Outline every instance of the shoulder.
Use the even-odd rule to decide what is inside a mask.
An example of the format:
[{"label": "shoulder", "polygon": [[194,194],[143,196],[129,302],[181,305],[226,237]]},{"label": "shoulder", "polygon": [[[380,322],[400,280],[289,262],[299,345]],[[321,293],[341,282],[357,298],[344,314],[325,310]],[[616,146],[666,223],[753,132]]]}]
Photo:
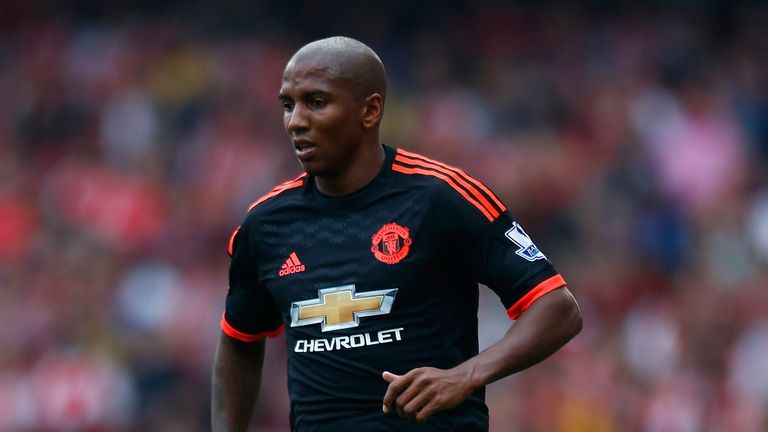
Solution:
[{"label": "shoulder", "polygon": [[295,195],[305,183],[306,173],[302,174],[291,180],[281,183],[275,187],[269,192],[250,204],[242,223],[234,229],[229,238],[228,249],[228,255],[233,256],[238,244],[242,244],[240,238],[251,239],[260,218],[280,203],[291,199],[291,195]]},{"label": "shoulder", "polygon": [[395,149],[390,169],[403,181],[410,183],[416,183],[438,188],[452,180],[449,173],[458,169],[436,160],[420,154],[398,148]]},{"label": "shoulder", "polygon": [[245,216],[242,224],[242,228],[258,225],[259,221],[273,213],[277,210],[284,206],[294,202],[302,196],[301,192],[306,182],[307,176],[306,172],[292,179],[279,184],[271,189],[270,191],[254,201],[247,207]]},{"label": "shoulder", "polygon": [[275,206],[294,198],[305,184],[307,176],[307,173],[303,173],[292,179],[279,184],[270,191],[251,203],[247,209],[247,213],[249,218],[254,215],[268,211]]},{"label": "shoulder", "polygon": [[391,169],[413,182],[421,183],[434,190],[431,194],[434,200],[448,205],[453,204],[463,207],[472,208],[490,221],[494,220],[507,210],[500,199],[484,183],[470,175],[460,168],[452,166],[420,154],[397,148]]}]

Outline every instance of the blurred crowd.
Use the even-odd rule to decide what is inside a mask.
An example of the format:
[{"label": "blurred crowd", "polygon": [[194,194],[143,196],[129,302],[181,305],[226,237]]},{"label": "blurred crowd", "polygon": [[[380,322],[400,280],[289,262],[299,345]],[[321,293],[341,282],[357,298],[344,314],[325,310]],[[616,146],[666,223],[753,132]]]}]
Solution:
[{"label": "blurred crowd", "polygon": [[[642,8],[631,2],[468,2],[389,2],[384,6],[294,0],[283,2],[202,2],[116,3],[113,9],[82,0],[71,7],[11,1],[0,12],[0,431],[203,431],[209,427],[210,372],[227,285],[227,240],[251,202],[300,171],[284,133],[277,93],[284,64],[301,44],[338,33],[359,38],[377,50],[389,70],[390,88],[382,134],[384,141],[460,166],[492,186],[566,279],[581,305],[586,328],[571,344],[541,365],[488,387],[493,432],[721,432],[768,431],[768,38],[768,6],[763,2],[650,2]],[[288,431],[284,338],[270,340],[255,431]],[[481,288],[481,345],[494,342],[511,324],[495,294]]]}]

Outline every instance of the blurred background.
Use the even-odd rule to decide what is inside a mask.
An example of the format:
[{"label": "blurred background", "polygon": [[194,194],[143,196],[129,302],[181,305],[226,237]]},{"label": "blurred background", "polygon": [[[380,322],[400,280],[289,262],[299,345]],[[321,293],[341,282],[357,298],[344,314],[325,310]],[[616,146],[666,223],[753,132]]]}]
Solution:
[{"label": "blurred background", "polygon": [[[768,431],[768,7],[765,1],[687,0],[651,1],[642,6],[630,1],[388,1],[378,5],[338,1],[85,1],[61,2],[6,0],[0,6],[0,431],[203,431],[208,429],[211,367],[227,285],[227,238],[251,202],[300,171],[284,132],[277,94],[283,66],[297,47],[317,38],[340,34],[359,38],[380,53],[391,79],[383,132],[384,141],[460,166],[492,186],[568,281],[582,308],[586,329],[562,351],[536,368],[488,386],[492,432]],[[270,341],[255,431],[288,431],[284,338]],[[483,347],[495,341],[511,325],[498,299],[483,287],[480,315]]]}]

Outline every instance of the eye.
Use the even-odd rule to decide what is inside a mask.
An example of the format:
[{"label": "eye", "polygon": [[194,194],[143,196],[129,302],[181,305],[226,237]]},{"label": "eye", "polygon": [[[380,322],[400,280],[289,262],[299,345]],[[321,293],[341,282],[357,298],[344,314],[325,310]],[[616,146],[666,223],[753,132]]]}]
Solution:
[{"label": "eye", "polygon": [[318,98],[314,98],[309,101],[310,108],[319,109],[324,107],[328,104],[327,103],[324,99]]},{"label": "eye", "polygon": [[289,112],[293,110],[294,104],[291,100],[286,100],[281,100],[281,104],[283,107],[285,111]]}]

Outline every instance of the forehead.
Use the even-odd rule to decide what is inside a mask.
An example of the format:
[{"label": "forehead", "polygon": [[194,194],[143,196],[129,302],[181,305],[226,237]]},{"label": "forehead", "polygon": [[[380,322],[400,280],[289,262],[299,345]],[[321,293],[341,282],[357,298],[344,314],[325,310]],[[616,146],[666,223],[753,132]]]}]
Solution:
[{"label": "forehead", "polygon": [[344,92],[344,87],[342,84],[341,67],[328,59],[318,58],[293,58],[287,65],[284,71],[280,93],[283,94],[297,90],[335,92]]}]

